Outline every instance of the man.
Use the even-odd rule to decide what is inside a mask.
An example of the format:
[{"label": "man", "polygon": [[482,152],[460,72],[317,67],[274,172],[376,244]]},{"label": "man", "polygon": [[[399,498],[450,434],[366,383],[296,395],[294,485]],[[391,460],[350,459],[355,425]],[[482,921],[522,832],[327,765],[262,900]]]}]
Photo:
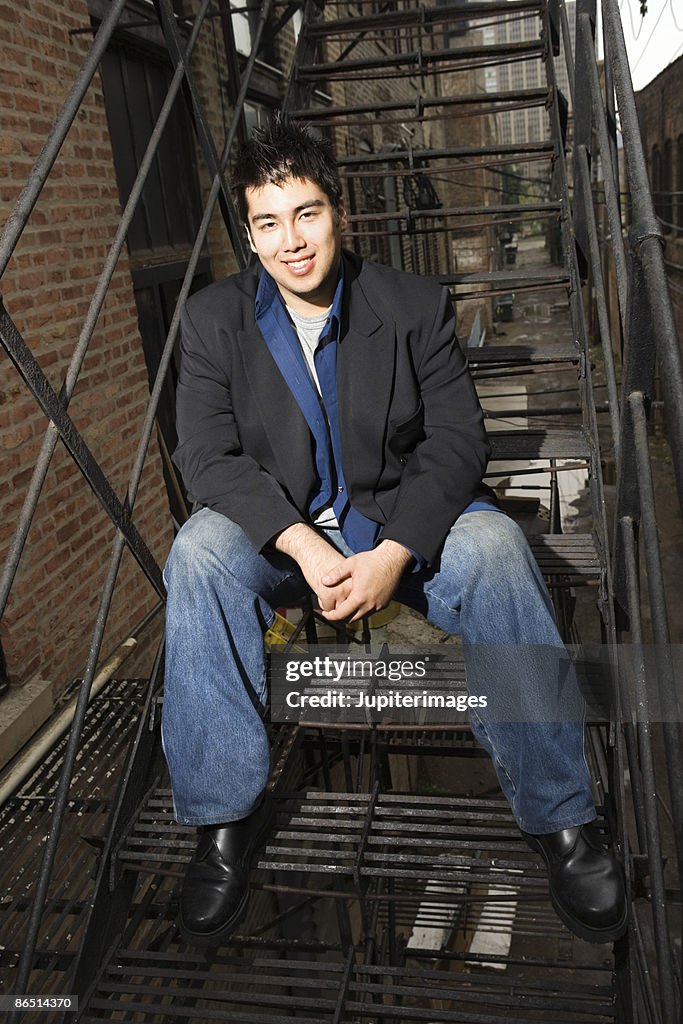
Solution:
[{"label": "man", "polygon": [[[198,847],[182,887],[181,929],[194,944],[216,945],[234,931],[246,908],[249,864],[270,766],[268,740],[260,714],[266,686],[262,634],[274,618],[272,609],[311,590],[329,621],[353,621],[385,606],[392,597],[411,606],[448,633],[462,635],[470,684],[476,650],[508,651],[501,671],[488,681],[488,693],[511,704],[547,706],[546,720],[505,722],[473,714],[472,728],[492,756],[503,789],[527,840],[548,862],[554,906],[569,928],[590,941],[611,941],[625,928],[626,908],[620,871],[588,825],[595,817],[580,720],[554,722],[556,688],[528,650],[563,651],[545,585],[520,529],[497,508],[482,479],[489,453],[481,410],[457,340],[449,293],[433,281],[378,266],[341,250],[345,216],[338,173],[328,146],[304,127],[277,119],[243,147],[235,174],[238,200],[258,266],[208,287],[189,300],[183,314],[181,368],[177,393],[178,446],[174,458],[193,497],[201,506],[176,537],[165,571],[168,593],[166,673],[163,734],[178,822],[200,827]],[[508,644],[520,653],[510,672]],[[579,697],[573,673],[564,687]]]}]

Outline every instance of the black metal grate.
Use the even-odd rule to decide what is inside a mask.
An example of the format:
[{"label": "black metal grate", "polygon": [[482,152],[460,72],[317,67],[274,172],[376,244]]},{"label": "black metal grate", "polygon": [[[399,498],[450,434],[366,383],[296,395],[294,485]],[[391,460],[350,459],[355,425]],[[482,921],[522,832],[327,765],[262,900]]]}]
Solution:
[{"label": "black metal grate", "polygon": [[[31,984],[33,993],[54,993],[57,978],[64,978],[82,937],[86,907],[93,894],[95,873],[122,767],[142,707],[147,680],[114,680],[89,706],[56,859],[57,866],[51,878],[45,914],[42,921]],[[28,914],[35,891],[67,742],[64,737],[16,794],[7,801],[0,812],[0,883],[5,894],[0,909],[2,944],[2,983],[5,991],[12,991],[15,970],[26,939]]]}]

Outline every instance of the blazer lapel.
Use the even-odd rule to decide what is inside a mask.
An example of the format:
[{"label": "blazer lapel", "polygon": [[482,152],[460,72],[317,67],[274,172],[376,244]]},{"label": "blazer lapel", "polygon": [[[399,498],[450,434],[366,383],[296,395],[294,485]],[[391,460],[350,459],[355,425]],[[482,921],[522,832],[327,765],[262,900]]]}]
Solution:
[{"label": "blazer lapel", "polygon": [[[394,383],[395,367],[395,333],[393,324],[385,325],[372,307],[364,291],[355,265],[348,258],[345,267],[345,296],[337,363],[337,391],[342,438],[344,471],[347,482],[360,478],[376,480],[381,472],[387,416]],[[362,463],[362,473],[358,471]]]},{"label": "blazer lapel", "polygon": [[280,468],[279,479],[285,482],[296,501],[302,502],[307,498],[313,481],[317,476],[312,449],[311,431],[302,412],[273,357],[257,325],[252,328],[238,331],[236,336],[247,381],[254,398],[254,403]]},{"label": "blazer lapel", "polygon": [[[381,472],[388,411],[394,386],[395,368],[395,329],[393,324],[385,324],[376,314],[362,286],[358,261],[345,255],[345,290],[337,362],[337,395],[342,439],[344,476],[350,486],[356,481],[375,483]],[[266,434],[279,466],[279,479],[284,482],[299,505],[306,500],[317,477],[311,431],[299,405],[282,375],[258,326],[254,325],[236,334],[245,375]]]}]

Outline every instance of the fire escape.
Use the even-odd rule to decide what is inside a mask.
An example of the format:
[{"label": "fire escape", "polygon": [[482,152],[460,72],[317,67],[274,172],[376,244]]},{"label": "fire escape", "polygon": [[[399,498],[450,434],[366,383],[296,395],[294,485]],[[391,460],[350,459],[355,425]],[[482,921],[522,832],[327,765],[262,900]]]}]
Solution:
[{"label": "fire escape", "polygon": [[[233,68],[230,129],[219,153],[192,72],[191,55],[207,23],[227,6],[203,0],[182,28],[169,0],[153,4],[174,69],[166,103],[142,160],[63,388],[55,392],[5,305],[0,306],[1,342],[47,420],[45,439],[2,579],[0,607],[4,609],[54,451],[63,444],[116,528],[97,621],[68,733],[45,748],[32,771],[7,776],[0,809],[1,870],[8,892],[0,908],[4,993],[79,997],[79,1011],[52,1009],[45,1019],[285,1023],[578,1021],[673,1024],[680,1011],[681,867],[683,863],[683,758],[649,446],[654,398],[664,406],[679,498],[683,499],[683,373],[663,269],[662,237],[649,190],[617,0],[577,0],[575,45],[563,0],[484,0],[467,3],[273,2],[250,5],[253,50],[239,68],[230,24],[225,37]],[[612,653],[610,707],[588,726],[588,748],[601,826],[624,865],[631,908],[629,932],[613,947],[591,947],[570,936],[553,914],[541,861],[527,849],[500,792],[470,792],[469,780],[482,756],[466,725],[342,725],[329,723],[272,724],[274,820],[252,876],[254,892],[247,921],[225,947],[205,954],[183,944],[175,922],[180,882],[195,836],[175,825],[159,739],[163,644],[149,679],[126,679],[99,663],[107,617],[124,548],[132,552],[153,591],[163,600],[162,574],[135,522],[135,505],[157,408],[177,340],[179,311],[199,266],[214,207],[220,210],[238,266],[248,259],[229,187],[229,156],[245,129],[244,106],[269,32],[281,32],[293,17],[299,19],[298,41],[282,107],[335,137],[351,215],[347,244],[440,278],[469,316],[468,357],[490,422],[493,454],[488,482],[524,492],[506,503],[529,533],[568,644],[582,642],[580,619]],[[126,492],[118,494],[69,417],[68,404],[171,105],[183,89],[212,182],[161,355]],[[126,0],[113,0],[94,37],[92,47],[0,239],[0,272],[5,270],[124,9]],[[542,110],[547,130],[536,142],[459,138],[437,126],[532,110]],[[512,297],[561,307],[566,327],[556,343],[504,342]],[[541,60],[544,77],[535,88],[446,88],[447,81],[475,82],[473,73]],[[563,478],[578,468],[587,474],[582,532],[563,532]],[[549,256],[533,268],[514,261],[514,241],[532,221],[546,226]],[[499,185],[460,205],[442,182],[482,172]],[[503,18],[535,23],[537,36],[501,42],[487,30]],[[486,239],[487,265],[458,267],[457,253],[472,236]],[[369,116],[396,141],[379,149],[354,145]],[[465,678],[460,647],[453,645],[443,668],[454,685]],[[519,197],[509,182],[544,180],[546,192]],[[603,26],[605,66],[596,62],[597,18]],[[606,504],[603,471],[615,469],[614,497]],[[368,98],[367,80],[385,84],[387,99]],[[548,374],[561,383],[562,401],[543,388]],[[571,97],[558,87],[560,60],[565,64]],[[493,310],[496,334],[480,327]],[[539,502],[548,510],[542,531],[536,513]],[[17,1008],[10,1021],[34,1019]]]}]

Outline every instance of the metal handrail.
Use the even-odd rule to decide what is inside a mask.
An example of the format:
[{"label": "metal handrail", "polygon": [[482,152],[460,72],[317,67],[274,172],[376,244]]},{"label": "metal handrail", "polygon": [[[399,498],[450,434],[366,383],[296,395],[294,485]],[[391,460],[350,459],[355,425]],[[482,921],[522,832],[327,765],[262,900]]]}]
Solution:
[{"label": "metal handrail", "polygon": [[603,19],[606,50],[612,69],[621,125],[632,208],[631,246],[642,266],[654,327],[654,336],[661,370],[662,385],[667,411],[667,424],[680,503],[683,508],[683,359],[677,337],[675,322],[666,284],[667,280],[663,255],[663,236],[655,214],[640,131],[634,93],[619,10],[616,0],[602,0]]},{"label": "metal handrail", "polygon": [[[630,928],[634,941],[629,951],[632,984],[638,990],[648,1013],[663,1021],[675,1020],[680,1009],[663,867],[658,795],[663,783],[654,757],[652,731],[647,715],[648,698],[660,694],[667,708],[677,707],[671,668],[666,598],[655,516],[655,498],[646,423],[654,388],[655,355],[659,363],[679,497],[683,496],[683,379],[681,359],[667,287],[662,247],[663,236],[654,212],[619,13],[616,0],[601,0],[606,51],[604,87],[598,78],[594,37],[597,8],[595,0],[579,0],[577,7],[577,64],[582,77],[575,157],[576,232],[592,279],[610,402],[610,420],[618,469],[614,549],[609,559],[614,572],[613,598],[630,620],[611,631],[610,640],[628,639],[637,646],[645,641],[640,606],[641,583],[639,537],[645,558],[653,635],[657,648],[657,676],[649,678],[644,665],[636,680],[635,710],[625,709],[623,721],[637,824],[636,848],[647,855],[658,986],[658,1004],[650,986],[637,916]],[[674,836],[676,844],[679,878],[683,878],[683,766],[679,720],[662,723]],[[610,328],[590,177],[590,161],[600,157],[610,241],[609,253],[618,293],[619,321]],[[616,97],[626,156],[626,185],[631,198],[634,221],[626,254],[619,201],[617,150],[610,124]],[[622,399],[618,399],[612,335],[617,330],[623,339],[622,368]],[[590,113],[597,130],[597,147],[593,147]]]}]

